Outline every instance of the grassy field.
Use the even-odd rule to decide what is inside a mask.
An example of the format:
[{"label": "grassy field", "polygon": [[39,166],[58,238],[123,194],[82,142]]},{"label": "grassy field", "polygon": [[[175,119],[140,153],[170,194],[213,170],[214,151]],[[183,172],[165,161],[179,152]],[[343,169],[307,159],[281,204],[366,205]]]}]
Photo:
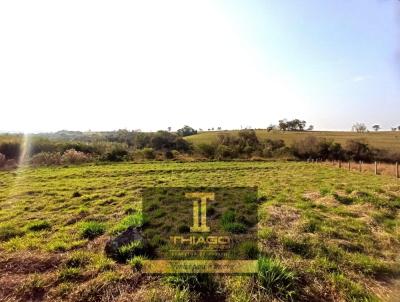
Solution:
[{"label": "grassy field", "polygon": [[[400,149],[400,132],[394,131],[386,131],[362,133],[339,131],[319,131],[305,132],[289,131],[285,132],[279,131],[273,131],[269,132],[265,130],[256,130],[257,136],[261,139],[281,139],[285,141],[286,145],[291,145],[295,140],[299,140],[311,135],[320,138],[330,139],[341,144],[345,144],[348,139],[365,139],[372,147],[395,151]],[[228,133],[236,135],[238,131],[213,131],[211,132],[204,132],[191,136],[187,137],[187,140],[195,144],[208,143],[215,141],[219,133]]]},{"label": "grassy field", "polygon": [[[322,165],[293,162],[222,162],[183,163],[163,162],[138,164],[128,163],[62,167],[30,168],[0,173],[0,300],[4,301],[41,299],[50,301],[203,301],[252,301],[294,300],[300,301],[397,301],[400,272],[400,186],[399,181],[391,177],[370,175]],[[141,274],[137,258],[125,264],[118,264],[104,255],[104,245],[110,237],[130,226],[137,224],[140,213],[140,187],[167,186],[257,186],[259,191],[259,246],[262,259],[259,274],[245,276],[225,275],[161,276]],[[367,137],[387,145],[396,135],[391,133],[369,133]],[[208,140],[216,133],[203,133],[188,139],[197,141]],[[295,133],[278,134],[292,139]]]}]

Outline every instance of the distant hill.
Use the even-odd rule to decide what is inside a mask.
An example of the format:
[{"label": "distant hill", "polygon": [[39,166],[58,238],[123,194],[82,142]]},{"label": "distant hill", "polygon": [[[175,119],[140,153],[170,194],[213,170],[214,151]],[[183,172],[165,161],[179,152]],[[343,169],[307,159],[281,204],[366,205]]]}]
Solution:
[{"label": "distant hill", "polygon": [[[364,139],[370,146],[391,151],[400,151],[400,131],[388,131],[370,132],[360,133],[347,131],[286,131],[286,132],[274,130],[269,132],[266,130],[256,130],[257,135],[260,140],[265,139],[281,139],[285,141],[285,144],[290,146],[294,141],[302,139],[308,136],[314,136],[320,138],[325,138],[344,145],[348,139]],[[230,131],[209,131],[198,133],[198,134],[186,137],[186,139],[196,145],[202,143],[211,143],[216,140],[218,135],[224,133],[228,133],[236,136],[239,130],[232,130]]]}]

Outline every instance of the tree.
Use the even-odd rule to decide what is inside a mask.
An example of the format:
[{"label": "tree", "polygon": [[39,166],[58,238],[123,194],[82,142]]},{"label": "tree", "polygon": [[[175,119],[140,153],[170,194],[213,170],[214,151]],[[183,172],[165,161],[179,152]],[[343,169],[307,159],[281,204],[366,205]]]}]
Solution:
[{"label": "tree", "polygon": [[397,128],[400,132],[400,126],[399,126]]},{"label": "tree", "polygon": [[189,126],[186,125],[182,128],[177,130],[177,134],[180,136],[187,136],[197,134],[197,130],[196,130]]},{"label": "tree", "polygon": [[288,128],[288,124],[286,119],[282,119],[284,120],[279,120],[279,122],[278,126],[281,131],[286,131]]},{"label": "tree", "polygon": [[368,162],[372,160],[374,155],[373,152],[367,143],[361,140],[347,140],[345,148],[350,158],[355,161],[366,161]]},{"label": "tree", "polygon": [[396,127],[392,127],[391,130],[393,131],[397,131],[397,128]]},{"label": "tree", "polygon": [[308,131],[313,131],[314,130],[314,126],[312,125],[310,125],[307,130]]},{"label": "tree", "polygon": [[371,127],[376,131],[379,131],[381,129],[380,125],[376,124]]},{"label": "tree", "polygon": [[284,119],[279,121],[279,129],[283,131],[304,131],[304,130],[306,126],[306,121],[302,120],[304,121],[298,119],[290,120],[288,120]]},{"label": "tree", "polygon": [[169,133],[170,131],[171,133],[172,128],[170,127],[167,128]]},{"label": "tree", "polygon": [[365,124],[363,123],[355,123],[352,127],[352,131],[354,131],[360,133],[366,132],[367,128]]}]

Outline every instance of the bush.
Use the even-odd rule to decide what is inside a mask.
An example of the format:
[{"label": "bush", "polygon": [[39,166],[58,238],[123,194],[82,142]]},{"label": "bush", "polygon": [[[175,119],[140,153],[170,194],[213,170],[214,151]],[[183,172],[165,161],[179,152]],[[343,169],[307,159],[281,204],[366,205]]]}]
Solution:
[{"label": "bush", "polygon": [[258,260],[258,283],[260,288],[269,294],[277,297],[281,299],[289,300],[293,299],[296,293],[296,278],[294,273],[290,271],[282,264],[278,261],[273,259],[263,257]]},{"label": "bush", "polygon": [[197,134],[197,130],[196,130],[189,126],[186,125],[182,128],[177,130],[177,134],[180,136],[188,136],[192,135]]},{"label": "bush", "polygon": [[123,161],[127,159],[129,153],[128,152],[127,146],[124,147],[120,146],[114,146],[110,151],[106,152],[104,156],[103,155],[104,160],[108,161],[117,162]]},{"label": "bush", "polygon": [[6,163],[7,162],[6,157],[4,154],[0,153],[0,168],[4,167]]},{"label": "bush", "polygon": [[142,148],[143,157],[146,159],[154,159],[155,157],[155,153],[153,149],[151,148],[144,148],[143,150]]},{"label": "bush", "polygon": [[224,145],[218,145],[217,150],[216,148],[216,153],[215,157],[220,160],[223,159],[231,159],[236,157],[236,153],[234,149],[231,147]]},{"label": "bush", "polygon": [[279,140],[266,139],[266,140],[262,142],[262,156],[267,157],[272,157],[277,150],[282,149],[286,146],[285,145],[284,141],[279,139]]},{"label": "bush", "polygon": [[20,143],[16,142],[4,142],[0,144],[0,153],[1,153],[7,157],[5,158],[18,160],[20,156],[21,152],[21,147]]},{"label": "bush", "polygon": [[202,143],[197,146],[197,151],[203,156],[207,158],[212,158],[215,156],[216,148],[214,145]]},{"label": "bush", "polygon": [[374,157],[374,153],[367,143],[361,140],[349,140],[346,142],[345,149],[349,158],[355,161],[368,161],[366,162],[372,161]]},{"label": "bush", "polygon": [[105,232],[105,228],[104,224],[94,221],[89,221],[83,223],[80,228],[80,234],[82,238],[93,239],[101,235]]},{"label": "bush", "polygon": [[90,161],[90,156],[82,152],[74,150],[75,149],[71,149],[64,152],[61,158],[62,163],[73,164],[78,164],[85,163],[89,161]]},{"label": "bush", "polygon": [[43,166],[60,165],[62,161],[62,157],[60,153],[56,152],[58,153],[41,152],[33,156],[31,160],[31,163],[36,166]]},{"label": "bush", "polygon": [[308,136],[302,140],[298,140],[293,144],[292,149],[295,156],[301,159],[318,158],[325,160],[327,159],[334,160],[341,160],[345,158],[345,153],[340,144],[324,139],[320,139],[313,136]]}]

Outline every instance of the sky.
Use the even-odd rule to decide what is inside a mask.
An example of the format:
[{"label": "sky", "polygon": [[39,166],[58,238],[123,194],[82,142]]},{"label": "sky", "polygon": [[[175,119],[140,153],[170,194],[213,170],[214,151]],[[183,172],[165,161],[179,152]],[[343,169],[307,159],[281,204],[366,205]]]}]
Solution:
[{"label": "sky", "polygon": [[350,130],[353,123],[362,122],[370,126],[377,123],[385,129],[400,125],[400,2],[395,0],[295,0],[287,1],[265,0],[218,0],[74,1],[26,1],[0,1],[0,131],[45,132],[64,130],[94,131],[124,129],[146,131],[180,127],[238,129],[242,127],[265,128],[283,118],[300,118],[315,126],[316,130]]}]

